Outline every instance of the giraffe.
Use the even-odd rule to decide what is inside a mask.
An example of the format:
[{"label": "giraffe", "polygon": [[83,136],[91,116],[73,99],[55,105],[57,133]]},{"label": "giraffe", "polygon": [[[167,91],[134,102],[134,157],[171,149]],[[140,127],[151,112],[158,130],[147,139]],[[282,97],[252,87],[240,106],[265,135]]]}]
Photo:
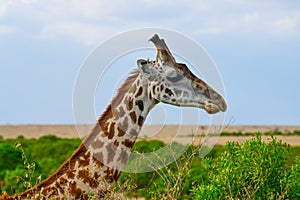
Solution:
[{"label": "giraffe", "polygon": [[89,134],[68,160],[52,175],[31,189],[14,196],[3,195],[0,199],[88,199],[92,194],[96,199],[103,198],[111,191],[119,177],[122,170],[130,155],[130,151],[134,144],[142,127],[147,115],[153,107],[160,102],[176,106],[193,107],[204,109],[207,113],[212,114],[216,113],[220,111],[225,112],[227,108],[225,100],[215,90],[202,80],[198,78],[189,70],[185,64],[177,63],[168,48],[164,40],[156,34],[150,40],[155,46],[157,50],[156,60],[152,61],[141,59],[137,60],[137,69],[133,70],[129,76],[118,90],[116,95],[112,100],[91,130]]}]

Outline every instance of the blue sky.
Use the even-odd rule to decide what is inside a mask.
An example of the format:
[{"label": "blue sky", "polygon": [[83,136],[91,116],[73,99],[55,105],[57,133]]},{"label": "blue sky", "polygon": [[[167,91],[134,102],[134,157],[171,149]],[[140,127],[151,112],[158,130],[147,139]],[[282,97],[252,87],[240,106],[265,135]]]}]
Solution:
[{"label": "blue sky", "polygon": [[[118,0],[114,1],[100,0],[41,1],[35,0],[0,0],[0,124],[58,124],[73,123],[72,100],[73,88],[76,77],[82,63],[92,50],[108,39],[123,32],[146,27],[164,28],[177,31],[189,37],[204,47],[218,68],[224,83],[228,105],[225,123],[253,125],[300,125],[300,94],[299,90],[300,58],[300,1],[261,1],[257,0],[249,1],[237,0],[215,1],[138,0],[126,1]],[[99,103],[96,107],[96,113],[100,114],[105,107],[109,99],[102,100],[99,96]],[[126,62],[128,69],[135,68],[135,60]],[[169,113],[167,123],[177,123]]]}]

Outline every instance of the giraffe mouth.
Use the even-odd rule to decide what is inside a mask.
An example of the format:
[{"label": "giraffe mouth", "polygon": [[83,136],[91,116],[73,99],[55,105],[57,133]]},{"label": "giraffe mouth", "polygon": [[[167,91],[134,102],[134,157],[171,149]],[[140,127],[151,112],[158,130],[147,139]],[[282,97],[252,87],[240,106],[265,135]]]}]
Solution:
[{"label": "giraffe mouth", "polygon": [[209,114],[214,114],[221,111],[224,112],[226,111],[227,107],[226,103],[224,102],[226,101],[222,101],[220,104],[216,104],[209,102],[207,102],[204,106],[204,110]]}]

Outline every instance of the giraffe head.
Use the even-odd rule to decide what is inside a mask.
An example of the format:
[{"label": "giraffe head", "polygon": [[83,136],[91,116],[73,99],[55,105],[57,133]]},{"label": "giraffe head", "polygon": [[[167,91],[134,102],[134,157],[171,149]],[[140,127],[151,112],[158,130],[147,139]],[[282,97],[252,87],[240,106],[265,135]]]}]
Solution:
[{"label": "giraffe head", "polygon": [[222,96],[219,94],[206,83],[197,77],[189,70],[185,64],[177,63],[168,48],[163,39],[159,39],[158,35],[154,35],[150,40],[157,47],[157,56],[155,61],[148,61],[141,59],[137,61],[137,63],[140,73],[148,85],[148,96],[158,102],[161,102],[177,106],[190,107],[196,107],[204,109],[207,113],[212,114],[222,111],[226,111],[227,107],[226,103]]}]

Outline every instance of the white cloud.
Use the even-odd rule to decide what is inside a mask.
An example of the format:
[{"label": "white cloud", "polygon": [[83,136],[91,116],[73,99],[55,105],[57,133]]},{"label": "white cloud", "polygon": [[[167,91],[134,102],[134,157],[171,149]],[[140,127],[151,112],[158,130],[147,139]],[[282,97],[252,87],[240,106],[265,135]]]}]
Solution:
[{"label": "white cloud", "polygon": [[217,34],[221,36],[225,34],[235,36],[247,34],[254,37],[261,36],[273,36],[278,38],[295,37],[300,37],[300,6],[298,9],[297,7],[290,9],[286,6],[282,6],[263,3],[260,7],[256,1],[251,4],[248,1],[247,7],[235,4],[230,6],[227,3],[214,8],[210,7],[208,11],[197,17],[195,12],[191,18],[193,19],[189,23],[191,24],[196,21],[195,19],[202,19],[200,25],[192,31],[197,34],[206,35]]},{"label": "white cloud", "polygon": [[0,4],[0,16],[4,15],[5,11],[6,11],[6,7],[5,6]]},{"label": "white cloud", "polygon": [[283,38],[287,36],[300,36],[300,16],[294,13],[300,13],[300,8],[291,6],[289,1],[278,1],[268,2],[256,0],[252,1],[231,0],[223,1],[202,1],[196,2],[193,0],[182,1],[172,0],[161,1],[157,0],[135,0],[129,1],[117,0],[113,1],[105,0],[72,0],[66,1],[56,0],[48,1],[26,0],[15,1],[11,6],[6,6],[9,4],[0,3],[0,15],[6,15],[6,19],[17,16],[23,21],[21,29],[29,29],[24,31],[30,32],[36,36],[45,39],[54,39],[60,37],[69,37],[86,45],[93,45],[111,36],[116,33],[139,27],[159,27],[177,30],[188,34],[205,35],[218,35],[229,34],[234,36],[239,34],[268,35],[275,35]]},{"label": "white cloud", "polygon": [[43,27],[41,31],[40,38],[45,39],[54,39],[57,37],[70,37],[79,42],[84,44],[85,45],[92,45],[98,43],[104,38],[108,38],[110,35],[114,34],[111,30],[106,28],[99,25],[88,24],[84,23],[74,22],[60,22],[58,23],[48,24]]},{"label": "white cloud", "polygon": [[4,15],[7,9],[8,3],[9,2],[3,2],[5,1],[2,2],[1,0],[0,5],[0,17]]},{"label": "white cloud", "polygon": [[298,36],[300,32],[300,13],[295,13],[294,15],[286,16],[284,16],[281,18],[276,19],[273,21],[272,28],[274,32],[275,33],[280,34],[284,34],[287,36]]},{"label": "white cloud", "polygon": [[258,13],[254,12],[252,13],[246,13],[243,18],[244,18],[245,22],[248,23],[255,23],[259,22],[260,17]]}]

